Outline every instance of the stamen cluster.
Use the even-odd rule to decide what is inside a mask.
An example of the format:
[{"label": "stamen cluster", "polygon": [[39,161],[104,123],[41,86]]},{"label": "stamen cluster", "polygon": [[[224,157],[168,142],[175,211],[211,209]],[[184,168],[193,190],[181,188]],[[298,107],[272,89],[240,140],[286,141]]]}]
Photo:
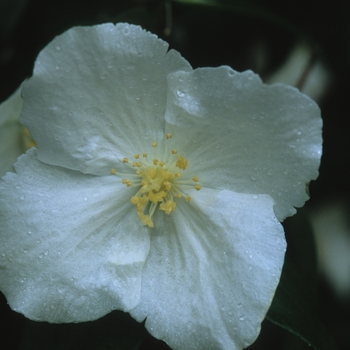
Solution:
[{"label": "stamen cluster", "polygon": [[[165,145],[162,158],[149,159],[148,153],[136,154],[134,156],[135,161],[131,162],[131,166],[136,169],[135,174],[123,174],[133,178],[136,177],[136,180],[131,180],[127,178],[122,178],[122,183],[129,187],[131,186],[140,187],[136,194],[131,197],[131,203],[136,206],[138,216],[142,223],[152,228],[154,225],[152,217],[159,203],[159,209],[163,211],[168,215],[176,209],[176,205],[175,198],[183,198],[188,202],[192,199],[182,191],[187,188],[201,189],[201,185],[198,183],[199,179],[196,175],[191,180],[181,179],[188,166],[188,159],[178,155],[176,150],[168,151],[167,143],[166,141],[172,138],[172,134],[168,133],[165,136]],[[130,165],[129,158],[123,158],[122,163]],[[153,142],[151,147],[157,148],[159,143]],[[116,170],[112,168],[111,174],[117,174]],[[148,214],[145,213],[148,207]],[[193,182],[197,183],[193,186]]]}]

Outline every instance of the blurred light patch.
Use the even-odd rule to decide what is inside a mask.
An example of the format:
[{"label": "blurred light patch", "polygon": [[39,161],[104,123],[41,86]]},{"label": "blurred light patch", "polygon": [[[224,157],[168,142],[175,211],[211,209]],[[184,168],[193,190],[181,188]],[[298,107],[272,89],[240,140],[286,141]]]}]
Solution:
[{"label": "blurred light patch", "polygon": [[331,83],[331,73],[321,61],[313,57],[313,53],[311,48],[305,44],[299,43],[294,48],[284,64],[264,81],[269,84],[276,83],[285,83],[299,88],[304,93],[313,99],[318,102],[321,100]]},{"label": "blurred light patch", "polygon": [[323,273],[337,295],[341,298],[346,298],[350,299],[350,232],[349,207],[345,202],[340,200],[326,203],[321,207],[313,212],[311,216],[311,220],[314,230],[320,268]]}]

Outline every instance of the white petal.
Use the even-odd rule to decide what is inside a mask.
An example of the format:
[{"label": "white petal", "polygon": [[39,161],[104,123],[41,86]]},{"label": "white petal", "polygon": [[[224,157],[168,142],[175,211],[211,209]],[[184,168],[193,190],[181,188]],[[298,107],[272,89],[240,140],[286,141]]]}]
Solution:
[{"label": "white petal", "polygon": [[182,58],[178,52],[172,50],[168,52],[168,44],[150,33],[136,26],[125,24],[105,24],[91,27],[76,27],[55,38],[39,55],[36,61],[33,76],[23,85],[24,104],[21,122],[28,127],[38,145],[38,158],[45,163],[62,166],[85,173],[100,174],[108,174],[113,166],[125,156],[141,152],[145,144],[155,141],[159,132],[163,137],[166,97],[167,75],[171,72],[191,69],[187,61]]},{"label": "white petal", "polygon": [[309,181],[317,178],[322,148],[320,109],[312,100],[294,88],[280,84],[270,86],[262,84],[260,78],[251,72],[237,73],[227,67],[197,69],[191,73],[180,72],[169,75],[169,89],[166,119],[169,124],[166,129],[178,137],[178,150],[189,159],[189,168],[195,169],[203,186],[214,188],[226,188],[236,192],[268,194],[275,198],[275,214],[280,221],[287,216],[295,213],[294,207],[302,206],[308,198],[305,188]]},{"label": "white petal", "polygon": [[2,224],[0,228],[0,289],[5,295],[11,307],[31,319],[53,322],[74,322],[92,320],[102,316],[116,308],[127,311],[139,302],[142,269],[149,250],[149,238],[146,231],[140,226],[136,215],[129,202],[131,195],[129,189],[122,187],[118,178],[113,176],[97,177],[46,165],[36,159],[36,150],[32,149],[25,155],[21,156],[15,166],[17,173],[8,173],[0,184],[0,220]]},{"label": "white petal", "polygon": [[130,314],[140,322],[146,317],[146,328],[156,337],[162,339],[175,349],[240,349],[249,345],[255,340],[260,330],[260,325],[269,307],[278,283],[284,259],[285,247],[284,233],[281,225],[274,216],[272,199],[267,196],[256,196],[223,191],[201,189],[189,204],[179,205],[175,211],[163,221],[163,225],[159,225],[162,220],[158,220],[151,238],[151,249],[144,268],[141,300],[138,306]]},{"label": "white petal", "polygon": [[21,126],[18,121],[19,116],[22,108],[23,102],[21,95],[21,90],[19,87],[7,100],[0,104],[0,177],[8,171],[12,171],[12,165],[16,160],[19,155],[23,153],[22,148],[20,134],[20,130]]}]

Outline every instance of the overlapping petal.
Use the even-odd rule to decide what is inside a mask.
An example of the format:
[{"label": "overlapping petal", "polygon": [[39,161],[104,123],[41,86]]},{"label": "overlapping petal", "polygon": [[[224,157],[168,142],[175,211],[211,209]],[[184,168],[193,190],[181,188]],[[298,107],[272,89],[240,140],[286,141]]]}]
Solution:
[{"label": "overlapping petal", "polygon": [[25,101],[21,118],[21,122],[28,127],[39,147],[38,152],[39,159],[48,164],[63,166],[67,168],[93,174],[108,174],[125,155],[137,153],[147,140],[153,140],[164,132],[164,117],[166,101],[167,74],[179,70],[191,70],[190,65],[175,50],[168,51],[168,44],[137,26],[125,24],[105,24],[92,27],[76,27],[55,38],[39,55],[36,61],[33,76],[23,85],[23,93]]},{"label": "overlapping petal", "polygon": [[278,283],[284,258],[285,244],[283,228],[273,215],[273,200],[268,196],[259,196],[204,189],[194,196],[190,204],[181,203],[171,217],[158,212],[158,223],[151,236],[151,249],[144,268],[141,299],[139,305],[131,311],[131,315],[141,322],[146,317],[146,327],[155,337],[165,340],[173,349],[240,349],[252,343],[258,335],[261,322],[264,318]]},{"label": "overlapping petal", "polygon": [[21,96],[21,90],[19,87],[7,100],[0,104],[0,177],[8,171],[13,170],[11,166],[22,152],[22,147],[20,137],[20,133],[21,127],[18,120],[23,104],[23,100]]},{"label": "overlapping petal", "polygon": [[17,174],[8,172],[0,186],[0,287],[12,308],[32,319],[53,322],[76,322],[96,319],[117,308],[126,311],[136,306],[140,296],[142,269],[149,250],[149,235],[140,225],[135,212],[130,210],[130,190],[121,185],[117,178],[110,176],[100,177],[87,175],[57,167],[46,165],[37,160],[36,150],[32,149],[27,155],[21,156],[15,166]]},{"label": "overlapping petal", "polygon": [[278,84],[269,86],[262,83],[259,77],[251,72],[238,73],[227,67],[197,69],[192,72],[180,72],[169,75],[169,87],[166,119],[168,124],[166,129],[179,137],[179,151],[190,157],[191,167],[199,173],[202,185],[211,188],[224,188],[243,193],[268,194],[274,198],[276,216],[280,220],[295,213],[294,207],[301,207],[308,198],[305,188],[310,180],[317,178],[322,148],[320,109],[312,100],[294,88]]}]

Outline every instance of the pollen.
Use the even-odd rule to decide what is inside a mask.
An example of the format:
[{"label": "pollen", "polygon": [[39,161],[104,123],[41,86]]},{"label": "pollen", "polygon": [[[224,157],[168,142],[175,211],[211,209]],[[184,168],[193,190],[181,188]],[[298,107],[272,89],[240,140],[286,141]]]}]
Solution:
[{"label": "pollen", "polygon": [[134,154],[133,157],[137,160],[130,164],[127,157],[123,158],[123,162],[126,168],[133,170],[133,173],[120,172],[115,169],[111,169],[111,174],[124,176],[121,180],[122,184],[135,189],[134,195],[130,199],[131,204],[134,205],[139,219],[143,225],[153,228],[154,224],[152,218],[157,209],[167,215],[169,215],[176,210],[177,205],[181,202],[187,203],[191,201],[191,196],[187,195],[187,191],[194,190],[200,191],[201,187],[198,176],[187,176],[187,170],[189,166],[189,160],[181,155],[174,149],[171,150],[170,146],[174,141],[172,133],[166,133],[162,141],[151,143],[148,152]]}]

